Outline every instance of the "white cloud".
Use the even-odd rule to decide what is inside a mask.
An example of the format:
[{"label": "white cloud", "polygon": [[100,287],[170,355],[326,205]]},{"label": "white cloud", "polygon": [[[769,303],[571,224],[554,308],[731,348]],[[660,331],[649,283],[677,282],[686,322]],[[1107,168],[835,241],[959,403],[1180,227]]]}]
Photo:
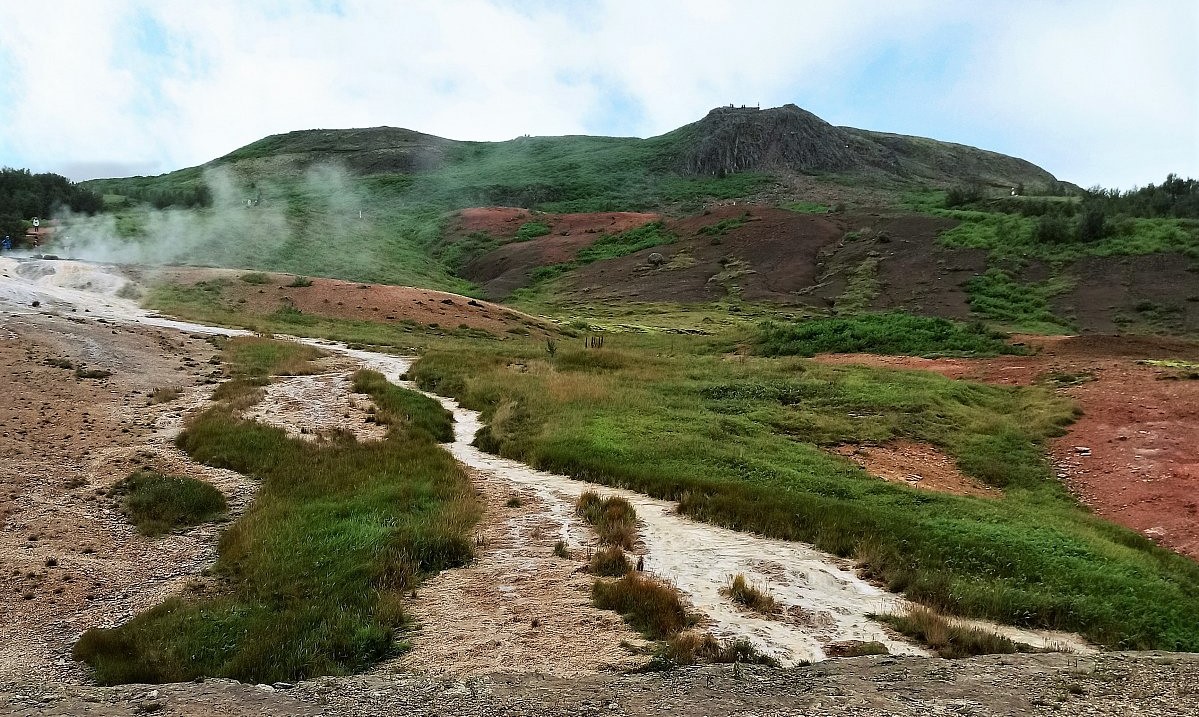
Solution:
[{"label": "white cloud", "polygon": [[[0,116],[0,162],[46,169],[156,165],[163,171],[206,161],[268,134],[312,127],[401,126],[460,139],[504,139],[519,135],[614,131],[657,134],[698,118],[710,107],[730,102],[772,105],[838,95],[852,103],[860,70],[890,47],[920,53],[960,31],[972,37],[972,53],[937,97],[929,97],[927,113],[949,111],[958,119],[954,139],[1003,136],[1006,150],[1036,158],[1057,174],[1082,183],[1128,184],[1159,179],[1167,170],[1198,174],[1195,40],[1199,11],[1182,3],[1020,3],[946,7],[923,1],[841,3],[599,0],[583,5],[466,0],[421,3],[345,0],[337,13],[298,8],[294,3],[221,0],[53,0],[36,4],[0,0],[0,48],[13,64],[19,111]],[[144,52],[132,30],[145,16],[162,25],[167,55]],[[868,128],[887,130],[888,107],[879,105]],[[636,116],[605,126],[625,103],[637,108]]]}]

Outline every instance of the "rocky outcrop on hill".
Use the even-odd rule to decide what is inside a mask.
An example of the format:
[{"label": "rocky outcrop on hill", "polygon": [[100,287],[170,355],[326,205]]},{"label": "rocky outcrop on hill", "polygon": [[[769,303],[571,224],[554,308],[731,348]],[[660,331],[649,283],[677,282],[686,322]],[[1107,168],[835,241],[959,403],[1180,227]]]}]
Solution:
[{"label": "rocky outcrop on hill", "polygon": [[928,181],[941,184],[976,182],[992,185],[1046,189],[1059,184],[1052,174],[1025,160],[962,145],[921,138],[835,126],[793,104],[777,108],[723,107],[712,110],[704,119],[664,136],[673,138],[679,153],[674,168],[681,173],[716,176],[740,172],[820,174],[833,173],[862,175],[879,181]]}]

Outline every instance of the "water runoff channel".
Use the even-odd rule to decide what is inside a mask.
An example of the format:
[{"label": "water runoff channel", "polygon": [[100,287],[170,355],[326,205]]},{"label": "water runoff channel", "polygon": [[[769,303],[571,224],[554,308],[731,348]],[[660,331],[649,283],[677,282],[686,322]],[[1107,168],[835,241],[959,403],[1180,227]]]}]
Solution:
[{"label": "water runoff channel", "polygon": [[[802,543],[777,540],[698,522],[678,514],[675,503],[534,469],[522,463],[486,453],[470,444],[482,423],[479,413],[463,407],[452,399],[422,391],[453,412],[456,438],[445,446],[460,463],[537,494],[564,541],[585,531],[574,513],[575,500],[585,491],[624,497],[636,507],[647,572],[681,590],[704,619],[703,626],[719,639],[744,638],[785,665],[824,660],[829,643],[848,641],[880,642],[896,655],[928,655],[927,651],[886,629],[870,616],[904,611],[908,602],[860,578],[847,561]],[[113,267],[76,261],[0,258],[0,316],[46,312],[168,329],[194,334],[233,336],[253,335],[248,331],[181,321],[152,313],[114,294],[128,281]],[[413,383],[402,379],[416,358],[357,349],[338,342],[296,337],[281,337],[343,354],[401,386],[420,391]],[[772,619],[743,610],[721,592],[736,573],[768,591],[783,611]],[[968,622],[1039,648],[1084,652],[1091,650],[1077,635],[1021,629],[978,621]]]}]

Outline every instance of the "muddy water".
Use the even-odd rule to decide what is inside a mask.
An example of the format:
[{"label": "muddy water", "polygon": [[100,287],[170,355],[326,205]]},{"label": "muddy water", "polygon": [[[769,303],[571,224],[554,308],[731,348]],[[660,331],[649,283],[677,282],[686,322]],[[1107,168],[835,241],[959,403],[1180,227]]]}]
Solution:
[{"label": "muddy water", "polygon": [[[678,515],[672,503],[532,469],[528,465],[487,454],[469,445],[481,424],[479,415],[446,398],[433,396],[455,414],[455,440],[447,448],[463,464],[536,492],[564,540],[576,544],[587,533],[573,515],[573,501],[585,490],[626,497],[637,509],[648,571],[676,585],[707,619],[707,628],[720,638],[744,637],[785,664],[824,659],[827,643],[848,640],[879,641],[895,654],[925,654],[922,649],[890,635],[868,615],[901,611],[907,602],[860,579],[840,559],[799,543],[780,541],[699,523]],[[114,321],[137,323],[205,334],[246,335],[250,332],[178,321],[148,313],[130,301],[114,296],[121,283],[110,281],[115,272],[104,267],[76,262],[21,262],[0,258],[0,306],[10,313],[50,309]],[[767,619],[741,610],[719,592],[737,572],[767,590],[786,609],[783,619]],[[345,355],[403,385],[414,387],[400,379],[414,359],[354,349],[324,340],[298,339]],[[988,626],[1018,640],[1037,646],[1085,650],[1085,645],[1075,636]],[[26,308],[37,299],[41,309]]]}]

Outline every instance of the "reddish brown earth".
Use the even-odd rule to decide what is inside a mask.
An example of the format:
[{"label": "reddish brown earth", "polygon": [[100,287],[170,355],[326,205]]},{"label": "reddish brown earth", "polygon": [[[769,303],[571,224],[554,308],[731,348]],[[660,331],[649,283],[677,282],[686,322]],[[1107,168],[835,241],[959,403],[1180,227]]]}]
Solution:
[{"label": "reddish brown earth", "polygon": [[1039,351],[1033,356],[1007,356],[989,359],[939,359],[851,354],[819,356],[818,361],[839,364],[863,364],[901,369],[931,370],[953,378],[1009,385],[1029,385],[1071,375],[1084,382],[1057,390],[1076,399],[1083,412],[1066,436],[1050,441],[1050,452],[1064,480],[1081,501],[1102,516],[1133,529],[1178,552],[1199,560],[1199,380],[1187,380],[1188,371],[1138,364],[1139,360],[1177,359],[1199,363],[1199,345],[1160,337],[1023,337]]},{"label": "reddish brown earth", "polygon": [[846,444],[836,448],[834,452],[851,459],[870,473],[884,480],[925,490],[978,497],[1001,497],[1000,491],[962,473],[953,459],[930,444],[903,439],[876,446]]},{"label": "reddish brown earth", "polygon": [[[847,288],[847,278],[867,262],[876,263],[877,294],[867,308],[876,310],[897,309],[956,319],[972,319],[965,284],[991,267],[985,250],[941,246],[938,235],[956,225],[956,220],[925,215],[865,210],[828,214],[803,214],[765,205],[740,202],[712,204],[703,213],[665,220],[666,229],[678,237],[675,242],[575,269],[554,286],[554,296],[562,302],[623,301],[702,303],[729,298],[817,309],[834,307]],[[1056,269],[1035,261],[1014,273],[1019,282],[1040,282],[1058,274],[1069,279],[1070,288],[1049,300],[1051,310],[1064,322],[1086,333],[1107,334],[1125,332],[1199,334],[1199,263],[1184,254],[1163,254],[1083,258]],[[614,233],[651,220],[652,215],[606,214],[550,215],[519,209],[495,207],[464,210],[446,238],[453,242],[476,230],[511,238],[525,221],[543,221],[552,227],[551,235],[501,247],[470,261],[462,275],[480,285],[487,296],[502,301],[515,290],[531,283],[535,268],[569,261],[601,233]],[[728,218],[746,220],[717,237],[699,232]],[[663,255],[663,262],[649,262],[654,253]]]},{"label": "reddish brown earth", "polygon": [[450,236],[463,236],[470,233],[484,231],[496,237],[512,238],[523,224],[530,222],[543,223],[551,229],[548,236],[604,233],[613,234],[629,230],[658,219],[659,215],[650,213],[618,212],[551,214],[512,207],[476,207],[462,210],[450,226]]},{"label": "reddish brown earth", "polygon": [[411,322],[454,329],[462,326],[502,334],[510,329],[549,330],[549,325],[543,320],[497,304],[446,292],[408,287],[362,284],[331,279],[313,278],[309,287],[288,287],[294,276],[289,274],[267,274],[270,283],[253,285],[240,279],[248,272],[219,269],[168,268],[156,272],[154,277],[185,285],[218,279],[225,283],[220,296],[233,308],[257,314],[268,314],[286,306],[291,306],[303,312],[342,319],[388,322]]},{"label": "reddish brown earth", "polygon": [[571,261],[578,252],[603,236],[621,233],[659,219],[657,214],[625,212],[550,214],[510,207],[482,207],[463,210],[451,224],[447,236],[447,241],[454,242],[471,233],[484,232],[495,238],[512,239],[523,224],[536,221],[550,228],[550,234],[532,240],[507,244],[469,262],[462,268],[462,275],[482,286],[488,296],[503,298],[531,282],[531,271],[538,267]]}]

